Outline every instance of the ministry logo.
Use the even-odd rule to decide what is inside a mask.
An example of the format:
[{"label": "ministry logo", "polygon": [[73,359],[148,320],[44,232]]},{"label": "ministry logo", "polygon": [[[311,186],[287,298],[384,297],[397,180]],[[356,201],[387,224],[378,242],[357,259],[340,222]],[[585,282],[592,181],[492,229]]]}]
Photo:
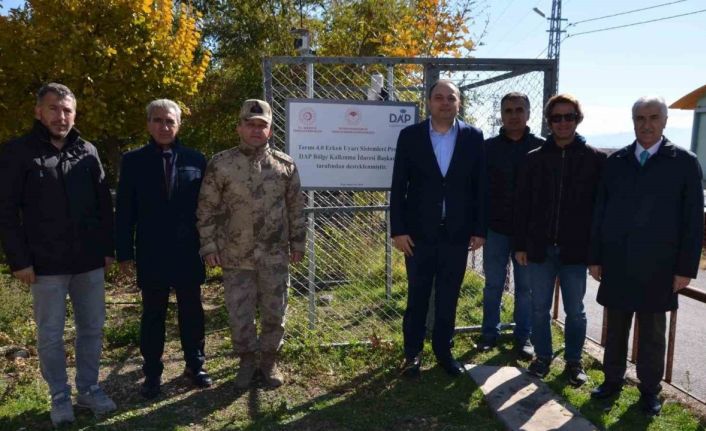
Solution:
[{"label": "ministry logo", "polygon": [[298,116],[299,124],[302,126],[311,126],[315,125],[316,119],[316,112],[311,108],[307,107],[300,110]]},{"label": "ministry logo", "polygon": [[345,122],[349,125],[358,125],[361,121],[362,117],[360,111],[356,108],[349,108],[346,110],[345,117]]}]

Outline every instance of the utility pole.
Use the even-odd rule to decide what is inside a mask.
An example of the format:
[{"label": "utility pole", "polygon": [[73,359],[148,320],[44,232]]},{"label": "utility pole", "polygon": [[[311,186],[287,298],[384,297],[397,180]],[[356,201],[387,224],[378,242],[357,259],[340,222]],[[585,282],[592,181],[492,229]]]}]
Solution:
[{"label": "utility pole", "polygon": [[547,18],[543,12],[537,8],[532,8],[535,12],[549,21],[550,27],[548,31],[549,35],[549,40],[547,50],[547,58],[556,60],[557,67],[556,70],[556,85],[555,92],[558,92],[559,72],[560,49],[562,32],[563,34],[566,30],[562,30],[562,21],[568,21],[561,18],[562,10],[562,4],[561,0],[552,0],[552,7],[551,16]]}]

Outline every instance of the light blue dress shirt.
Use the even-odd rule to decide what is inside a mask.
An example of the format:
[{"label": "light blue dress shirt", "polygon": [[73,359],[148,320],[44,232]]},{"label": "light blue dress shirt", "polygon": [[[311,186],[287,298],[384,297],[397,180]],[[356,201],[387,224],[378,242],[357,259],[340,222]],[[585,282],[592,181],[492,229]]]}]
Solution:
[{"label": "light blue dress shirt", "polygon": [[659,149],[659,148],[664,140],[663,136],[662,139],[656,144],[651,146],[650,148],[646,149],[638,142],[635,148],[635,156],[639,163],[641,153],[646,150],[649,154],[649,157],[652,157]]},{"label": "light blue dress shirt", "polygon": [[[443,177],[445,177],[448,171],[455,146],[457,135],[458,137],[458,122],[455,118],[451,128],[444,133],[440,133],[434,130],[430,117],[430,138],[437,163]],[[442,218],[445,218],[445,199],[442,203]]]}]

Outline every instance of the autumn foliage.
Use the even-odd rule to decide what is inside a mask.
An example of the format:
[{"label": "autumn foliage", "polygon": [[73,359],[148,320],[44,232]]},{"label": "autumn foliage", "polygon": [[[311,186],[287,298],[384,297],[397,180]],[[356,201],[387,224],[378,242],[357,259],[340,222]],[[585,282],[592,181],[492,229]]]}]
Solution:
[{"label": "autumn foliage", "polygon": [[27,130],[32,120],[33,95],[42,84],[51,81],[64,83],[74,91],[78,100],[78,125],[83,135],[97,143],[111,166],[117,162],[121,149],[145,130],[144,106],[153,98],[168,97],[178,100],[195,93],[205,76],[211,56],[210,52],[203,48],[199,26],[200,14],[185,3],[176,8],[172,0],[30,0],[25,6],[0,19],[0,141]]}]

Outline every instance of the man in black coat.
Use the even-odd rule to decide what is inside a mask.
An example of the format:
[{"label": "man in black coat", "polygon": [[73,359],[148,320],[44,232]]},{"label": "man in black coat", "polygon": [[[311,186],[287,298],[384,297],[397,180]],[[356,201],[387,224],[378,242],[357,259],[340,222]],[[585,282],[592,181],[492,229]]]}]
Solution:
[{"label": "man in black coat", "polygon": [[161,360],[165,339],[165,323],[170,287],[176,292],[180,338],[186,364],[185,375],[198,387],[209,387],[213,381],[202,367],[205,360],[204,347],[204,316],[200,294],[200,286],[205,280],[204,266],[199,254],[199,238],[196,226],[196,210],[199,191],[206,164],[205,156],[196,151],[182,146],[177,137],[182,112],[175,102],[161,98],[150,103],[147,108],[147,125],[151,138],[148,144],[123,156],[116,203],[117,255],[121,270],[126,275],[132,278],[136,265],[138,286],[141,290],[143,305],[141,320],[140,347],[144,360],[143,370],[145,379],[140,391],[147,398],[155,398],[159,393],[163,365]]},{"label": "man in black coat", "polygon": [[530,340],[531,330],[531,294],[526,266],[519,265],[515,259],[512,247],[514,205],[517,178],[520,167],[525,160],[527,153],[539,147],[544,143],[543,139],[532,134],[527,124],[530,113],[530,103],[527,94],[512,92],[505,95],[501,100],[501,118],[503,125],[498,135],[485,141],[488,181],[488,230],[483,252],[483,265],[484,275],[482,336],[478,345],[479,351],[488,351],[495,346],[500,333],[500,319],[502,296],[507,275],[508,260],[512,260],[514,283],[514,330],[515,350],[525,360],[533,360],[534,348]]},{"label": "man in black coat", "polygon": [[437,361],[446,372],[453,376],[462,375],[464,368],[453,357],[451,351],[458,297],[465,270],[469,248],[476,249],[483,245],[486,229],[485,198],[485,163],[482,131],[456,119],[460,108],[460,91],[450,80],[440,80],[431,87],[429,97],[430,119],[404,129],[400,133],[397,144],[390,198],[391,234],[394,246],[404,253],[408,279],[408,295],[403,327],[405,360],[403,364],[403,375],[411,377],[418,376],[421,363],[421,353],[426,331],[425,324],[432,284],[435,289],[435,306],[432,345]]},{"label": "man in black coat", "polygon": [[583,118],[580,102],[570,94],[559,94],[549,99],[544,110],[551,132],[544,145],[528,154],[518,179],[515,223],[515,240],[516,260],[521,265],[527,265],[532,301],[532,342],[535,348],[536,358],[527,369],[530,374],[543,378],[548,374],[554,354],[551,333],[551,308],[556,277],[559,278],[566,319],[565,324],[565,372],[571,385],[580,386],[588,380],[580,361],[586,334],[586,316],[583,301],[586,289],[587,269],[591,223],[596,194],[606,155],[587,144],[585,138],[575,131]]},{"label": "man in black coat", "polygon": [[33,305],[33,316],[37,326],[37,344],[42,375],[47,383],[51,396],[50,418],[54,426],[75,421],[67,373],[64,340],[67,295],[72,302],[76,333],[75,345],[77,404],[89,408],[96,414],[104,414],[116,409],[116,405],[98,385],[99,370],[105,314],[104,273],[113,262],[113,219],[110,193],[96,147],[82,138],[74,125],[76,113],[76,98],[69,88],[59,83],[48,83],[38,91],[34,125],[30,132],[3,145],[0,154],[0,240],[13,276],[30,286]]},{"label": "man in black coat", "polygon": [[591,394],[595,398],[606,398],[621,391],[625,374],[628,338],[633,314],[637,314],[639,341],[637,365],[642,408],[649,415],[659,414],[661,406],[658,396],[664,371],[666,311],[677,310],[679,293],[697,274],[703,235],[703,192],[701,184],[702,173],[696,155],[675,145],[662,135],[667,121],[667,106],[661,97],[642,97],[635,102],[632,111],[636,141],[609,157],[599,191],[594,217],[589,271],[600,284],[597,301],[606,308],[608,328],[603,367],[606,380]]}]

